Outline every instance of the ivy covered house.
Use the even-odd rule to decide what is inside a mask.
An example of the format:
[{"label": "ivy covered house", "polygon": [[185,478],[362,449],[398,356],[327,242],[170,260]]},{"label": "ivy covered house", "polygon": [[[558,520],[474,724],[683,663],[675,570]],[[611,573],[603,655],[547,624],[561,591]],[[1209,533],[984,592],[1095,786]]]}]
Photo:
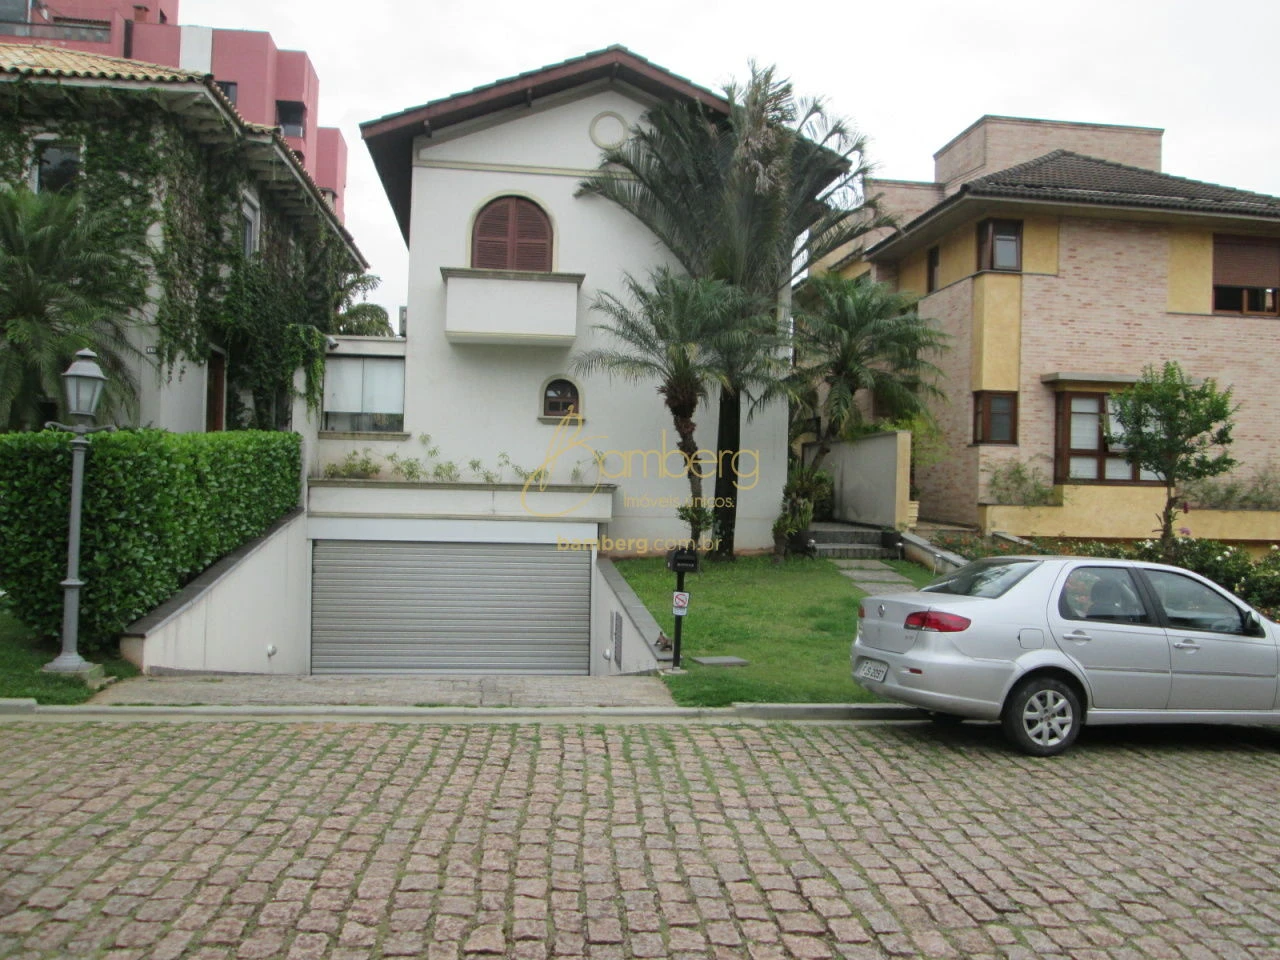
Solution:
[{"label": "ivy covered house", "polygon": [[328,202],[277,128],[247,123],[210,75],[40,45],[0,45],[0,182],[37,191],[77,191],[90,209],[106,213],[114,224],[122,285],[131,304],[137,407],[125,420],[181,432],[248,426],[271,428],[289,425],[298,393],[315,409],[320,399],[326,341],[345,282],[368,266]]}]

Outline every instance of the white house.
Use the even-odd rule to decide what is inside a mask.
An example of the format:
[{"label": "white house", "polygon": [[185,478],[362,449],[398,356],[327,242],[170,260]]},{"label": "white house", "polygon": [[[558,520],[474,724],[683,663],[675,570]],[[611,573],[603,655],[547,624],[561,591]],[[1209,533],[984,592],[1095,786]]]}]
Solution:
[{"label": "white house", "polygon": [[[659,98],[690,97],[724,110],[723,100],[621,48],[615,47],[364,123],[363,133],[411,252],[406,331],[403,339],[341,338],[329,357],[325,408],[313,470],[340,465],[352,452],[385,464],[379,480],[319,479],[309,485],[309,534],[314,542],[312,668],[318,671],[364,669],[511,669],[534,672],[603,672],[616,667],[590,654],[591,637],[614,629],[605,611],[591,609],[606,591],[597,556],[660,554],[688,533],[675,511],[690,494],[669,413],[653,385],[574,373],[574,353],[610,342],[590,304],[601,290],[620,295],[625,273],[642,278],[653,268],[675,262],[640,223],[607,200],[578,196],[579,183]],[[785,478],[786,413],[781,404],[743,423],[736,540],[740,549],[767,549]],[[715,457],[715,401],[697,419],[708,472]],[[394,473],[393,460],[418,461]]]},{"label": "white house", "polygon": [[[401,338],[334,337],[327,362],[324,410],[309,439],[307,511],[274,539],[296,538],[303,523],[311,576],[305,585],[291,578],[303,548],[283,548],[284,568],[264,547],[242,561],[261,565],[274,610],[286,610],[272,650],[242,639],[228,613],[188,630],[179,621],[200,606],[191,596],[158,613],[133,633],[148,669],[218,669],[296,672],[488,672],[598,674],[651,670],[658,664],[657,626],[621,582],[607,556],[661,554],[688,534],[675,512],[690,497],[682,454],[657,386],[574,373],[574,353],[611,342],[591,304],[600,291],[621,295],[626,273],[639,277],[674,260],[639,222],[607,200],[578,196],[579,182],[599,165],[602,147],[619,143],[652,105],[665,98],[692,98],[723,111],[723,100],[621,48],[615,47],[365,123],[362,130],[411,253],[405,336]],[[739,460],[737,548],[768,550],[786,476],[787,412],[781,403],[743,422]],[[227,598],[207,604],[211,611],[262,609],[254,577],[226,575]],[[717,461],[715,398],[697,416],[704,474]],[[306,418],[295,406],[295,428]]]}]

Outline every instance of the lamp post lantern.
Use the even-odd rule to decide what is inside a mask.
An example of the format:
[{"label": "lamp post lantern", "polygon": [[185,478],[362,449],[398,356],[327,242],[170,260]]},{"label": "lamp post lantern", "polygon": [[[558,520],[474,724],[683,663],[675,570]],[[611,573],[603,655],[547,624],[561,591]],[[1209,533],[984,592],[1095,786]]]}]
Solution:
[{"label": "lamp post lantern", "polygon": [[91,673],[101,669],[85,660],[78,652],[79,603],[80,591],[84,584],[79,578],[82,497],[85,455],[90,444],[85,435],[103,430],[114,430],[114,427],[94,428],[89,425],[94,418],[107,379],[96,362],[96,354],[84,348],[77,353],[75,359],[62,375],[67,412],[73,421],[71,426],[53,422],[45,425],[71,432],[72,472],[68,542],[67,576],[61,584],[64,590],[64,610],[62,634],[62,650],[59,656],[44,667],[46,671],[60,673]]}]

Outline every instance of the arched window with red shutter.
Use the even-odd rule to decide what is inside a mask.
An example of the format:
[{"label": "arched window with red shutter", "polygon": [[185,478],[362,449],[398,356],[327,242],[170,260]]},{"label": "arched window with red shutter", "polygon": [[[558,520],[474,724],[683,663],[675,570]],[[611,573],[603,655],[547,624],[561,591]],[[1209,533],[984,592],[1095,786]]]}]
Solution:
[{"label": "arched window with red shutter", "polygon": [[477,214],[473,230],[472,267],[478,269],[499,269],[550,272],[552,265],[552,232],[550,220],[541,208],[526,198],[506,195],[491,202]]}]

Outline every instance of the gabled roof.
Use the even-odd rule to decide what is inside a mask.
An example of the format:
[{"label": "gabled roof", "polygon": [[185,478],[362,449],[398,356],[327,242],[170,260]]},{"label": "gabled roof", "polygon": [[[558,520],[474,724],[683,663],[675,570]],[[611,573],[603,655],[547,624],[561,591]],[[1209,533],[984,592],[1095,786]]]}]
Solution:
[{"label": "gabled roof", "polygon": [[175,111],[195,128],[202,139],[238,140],[248,151],[250,164],[259,179],[259,186],[275,193],[283,208],[295,215],[319,215],[341,238],[355,262],[364,270],[368,265],[349,232],[345,229],[295,152],[289,146],[277,128],[247,122],[209,75],[155,64],[42,45],[0,44],[0,83],[22,81],[55,85],[85,85],[166,92],[182,95],[182,106]]},{"label": "gabled roof", "polygon": [[1005,197],[1209,212],[1226,212],[1280,218],[1280,198],[1189,179],[1082,155],[1065,150],[1056,150],[1042,157],[969,181],[960,190],[974,196]]},{"label": "gabled roof", "polygon": [[661,100],[690,99],[727,114],[728,104],[722,97],[656,65],[618,44],[604,49],[504,79],[361,124],[361,131],[407,243],[408,239],[413,138],[438,131],[453,125],[513,107],[531,104],[535,100],[601,80],[620,80]]},{"label": "gabled roof", "polygon": [[139,61],[122,59],[51,46],[16,44],[0,44],[0,72],[28,76],[80,78],[147,82],[204,84],[204,74]]},{"label": "gabled roof", "polygon": [[1164,211],[1168,213],[1280,220],[1280,198],[1176,176],[1057,149],[1041,157],[965,182],[957,191],[866,251],[868,259],[895,255],[898,245],[928,226],[936,232],[960,214],[951,212],[965,203],[986,199]]}]

